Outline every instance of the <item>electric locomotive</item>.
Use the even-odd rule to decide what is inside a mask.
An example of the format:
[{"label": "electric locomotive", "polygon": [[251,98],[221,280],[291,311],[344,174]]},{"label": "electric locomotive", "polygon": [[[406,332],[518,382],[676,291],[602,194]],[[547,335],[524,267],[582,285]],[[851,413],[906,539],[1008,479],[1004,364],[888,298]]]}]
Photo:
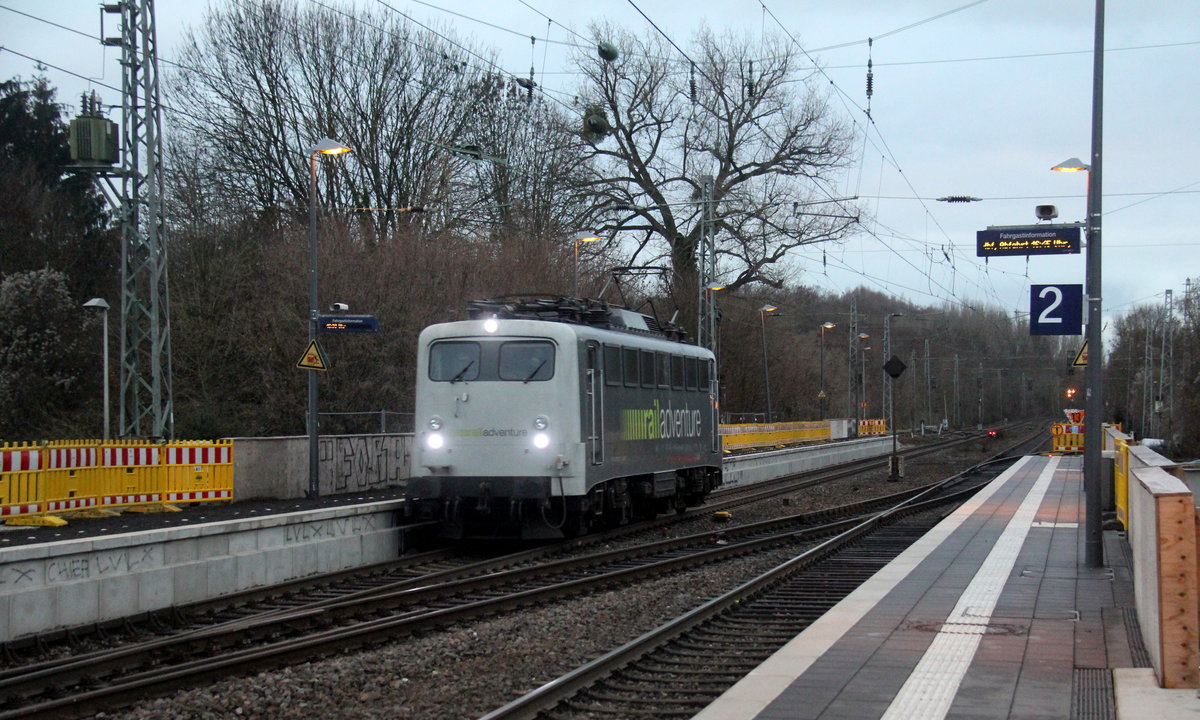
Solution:
[{"label": "electric locomotive", "polygon": [[717,377],[713,352],[680,341],[683,333],[648,316],[594,300],[561,298],[518,301],[487,300],[469,302],[470,320],[433,325],[422,331],[418,344],[414,475],[406,489],[406,508],[412,518],[440,521],[442,537],[545,539],[567,537],[700,504],[721,481],[721,450],[717,418]]}]

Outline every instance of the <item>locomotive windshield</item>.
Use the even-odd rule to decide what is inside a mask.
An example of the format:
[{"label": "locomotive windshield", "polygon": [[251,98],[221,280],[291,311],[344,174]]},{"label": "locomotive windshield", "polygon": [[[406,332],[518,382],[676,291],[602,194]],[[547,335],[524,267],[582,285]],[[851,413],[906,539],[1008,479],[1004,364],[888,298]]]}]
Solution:
[{"label": "locomotive windshield", "polygon": [[552,342],[541,340],[517,341],[442,341],[432,344],[429,349],[429,379],[436,382],[502,381],[523,382],[539,382],[553,379],[555,367],[555,347]]}]

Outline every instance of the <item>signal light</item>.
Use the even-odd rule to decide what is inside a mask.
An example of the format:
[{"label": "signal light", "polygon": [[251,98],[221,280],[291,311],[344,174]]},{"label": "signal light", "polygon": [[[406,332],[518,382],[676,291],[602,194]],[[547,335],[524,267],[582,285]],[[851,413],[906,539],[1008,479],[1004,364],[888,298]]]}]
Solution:
[{"label": "signal light", "polygon": [[1076,388],[1066,388],[1066,397],[1069,399],[1074,398],[1077,392]]}]

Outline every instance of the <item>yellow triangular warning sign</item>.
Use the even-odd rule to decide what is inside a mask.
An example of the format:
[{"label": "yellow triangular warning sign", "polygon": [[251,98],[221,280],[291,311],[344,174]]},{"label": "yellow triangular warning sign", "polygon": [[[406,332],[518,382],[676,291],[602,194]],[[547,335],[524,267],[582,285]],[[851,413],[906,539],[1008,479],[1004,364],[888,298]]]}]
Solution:
[{"label": "yellow triangular warning sign", "polygon": [[314,338],[309,344],[303,355],[296,364],[296,367],[301,369],[326,371],[329,367],[329,362],[323,350]]},{"label": "yellow triangular warning sign", "polygon": [[1072,364],[1073,367],[1084,367],[1087,365],[1088,357],[1088,342],[1085,340],[1083,345]]}]

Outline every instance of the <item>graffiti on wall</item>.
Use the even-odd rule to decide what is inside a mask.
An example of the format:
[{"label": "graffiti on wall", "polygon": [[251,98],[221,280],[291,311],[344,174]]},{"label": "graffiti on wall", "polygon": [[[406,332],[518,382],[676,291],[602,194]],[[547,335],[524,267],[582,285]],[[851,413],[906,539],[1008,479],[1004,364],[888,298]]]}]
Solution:
[{"label": "graffiti on wall", "polygon": [[407,476],[411,439],[411,435],[360,435],[356,436],[336,436],[320,438],[320,448],[322,492],[339,493],[352,492],[398,486]]},{"label": "graffiti on wall", "polygon": [[38,562],[5,564],[0,569],[0,591],[101,578],[150,570],[163,566],[162,547],[150,546],[135,547],[64,556]]},{"label": "graffiti on wall", "polygon": [[358,516],[343,517],[322,521],[309,522],[285,526],[285,544],[305,544],[327,540],[334,540],[350,536],[362,535],[378,529],[375,515],[356,515]]}]

